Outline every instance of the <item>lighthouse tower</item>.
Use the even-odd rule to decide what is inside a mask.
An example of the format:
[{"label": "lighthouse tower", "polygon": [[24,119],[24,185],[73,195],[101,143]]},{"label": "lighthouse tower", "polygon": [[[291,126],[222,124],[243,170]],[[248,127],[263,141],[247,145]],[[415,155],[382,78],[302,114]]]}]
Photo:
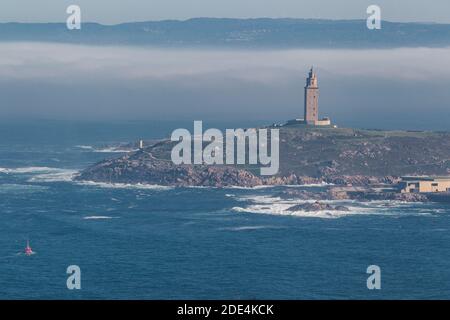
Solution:
[{"label": "lighthouse tower", "polygon": [[317,75],[314,71],[312,66],[306,80],[306,84],[304,88],[304,119],[297,119],[289,120],[285,125],[317,126],[338,127],[331,124],[331,119],[328,117],[321,118],[319,121],[319,116],[318,101],[319,95],[318,80]]},{"label": "lighthouse tower", "polygon": [[319,94],[318,81],[317,76],[312,67],[311,68],[308,77],[306,80],[305,92],[304,101],[304,120],[306,124],[314,125],[318,124],[318,100]]}]

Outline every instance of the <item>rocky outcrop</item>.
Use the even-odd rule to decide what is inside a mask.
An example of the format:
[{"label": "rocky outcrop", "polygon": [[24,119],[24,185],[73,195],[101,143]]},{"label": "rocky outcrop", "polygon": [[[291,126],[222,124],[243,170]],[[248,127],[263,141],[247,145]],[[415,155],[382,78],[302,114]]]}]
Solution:
[{"label": "rocky outcrop", "polygon": [[292,173],[286,176],[281,176],[265,177],[267,178],[262,177],[261,180],[263,184],[268,185],[301,185],[316,184],[324,182],[321,178],[317,178],[304,176],[296,176],[298,175]]},{"label": "rocky outcrop", "polygon": [[354,192],[350,194],[349,198],[355,200],[363,201],[378,200],[388,200],[408,202],[426,202],[430,201],[428,194],[412,193],[408,193],[386,192],[362,191],[364,192]]},{"label": "rocky outcrop", "polygon": [[400,179],[399,177],[391,176],[378,176],[356,175],[324,175],[323,178],[325,182],[338,185],[359,186],[363,186],[385,184],[393,184],[397,183]]},{"label": "rocky outcrop", "polygon": [[138,151],[116,159],[105,160],[85,170],[78,176],[75,179],[80,181],[85,180],[101,182],[127,183],[138,184],[152,184],[172,186],[205,186],[218,187],[235,186],[252,187],[262,184],[262,179],[247,171],[231,166],[182,165],[176,165],[169,161],[155,158],[152,154],[144,151]]},{"label": "rocky outcrop", "polygon": [[[170,154],[174,143],[164,140],[136,152],[132,152],[119,158],[105,160],[84,170],[76,179],[109,182],[154,184],[178,186],[235,186],[250,187],[260,185],[294,185],[313,184],[325,182],[339,186],[362,187],[366,189],[363,194],[330,188],[329,192],[322,194],[323,199],[382,198],[404,201],[424,201],[425,195],[401,195],[394,192],[381,194],[369,189],[377,185],[396,184],[402,175],[444,175],[450,173],[450,134],[443,133],[365,130],[328,128],[294,127],[287,126],[280,129],[280,169],[277,175],[268,177],[258,176],[259,168],[252,166],[217,165],[213,166],[201,165],[174,165],[170,159]],[[306,197],[306,193],[299,196]]]},{"label": "rocky outcrop", "polygon": [[279,196],[284,199],[301,200],[353,200],[362,201],[385,200],[390,200],[408,202],[426,202],[430,201],[430,194],[408,193],[399,193],[394,190],[388,191],[376,191],[370,188],[358,187],[360,188],[348,188],[336,186],[331,186],[325,189],[327,190],[317,191],[300,190],[298,189],[284,190],[279,193]]},{"label": "rocky outcrop", "polygon": [[303,211],[308,212],[327,211],[349,211],[349,208],[348,208],[344,206],[334,206],[317,201],[313,203],[310,203],[298,204],[286,209],[289,211]]}]

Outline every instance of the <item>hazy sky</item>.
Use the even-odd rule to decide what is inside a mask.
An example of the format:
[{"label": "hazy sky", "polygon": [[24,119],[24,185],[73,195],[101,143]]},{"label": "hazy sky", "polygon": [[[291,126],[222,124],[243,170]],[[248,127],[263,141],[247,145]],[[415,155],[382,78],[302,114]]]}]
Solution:
[{"label": "hazy sky", "polygon": [[123,119],[184,120],[189,119],[234,121],[244,119],[271,122],[303,117],[303,88],[310,63],[318,66],[320,93],[320,116],[330,116],[340,126],[422,129],[447,129],[450,122],[450,92],[447,87],[450,80],[450,48],[431,48],[372,50],[298,50],[252,51],[175,49],[170,50],[130,47],[104,47],[33,43],[1,43],[0,48],[0,118],[102,119],[106,120]]},{"label": "hazy sky", "polygon": [[367,5],[376,4],[382,8],[382,19],[396,21],[420,21],[450,23],[450,0],[303,0],[125,0],[0,0],[0,22],[61,22],[66,20],[65,8],[71,4],[77,4],[81,7],[83,20],[111,24],[128,21],[158,20],[165,19],[185,19],[193,17],[289,17],[312,18],[351,19],[365,19]]}]

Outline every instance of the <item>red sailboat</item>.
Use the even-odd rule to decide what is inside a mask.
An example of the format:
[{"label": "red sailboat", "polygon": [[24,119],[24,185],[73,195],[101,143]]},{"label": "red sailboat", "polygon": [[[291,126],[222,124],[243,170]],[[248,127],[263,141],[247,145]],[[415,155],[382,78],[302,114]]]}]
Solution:
[{"label": "red sailboat", "polygon": [[25,255],[29,256],[33,254],[35,253],[32,250],[32,249],[29,244],[29,242],[27,239],[27,244],[25,250]]}]

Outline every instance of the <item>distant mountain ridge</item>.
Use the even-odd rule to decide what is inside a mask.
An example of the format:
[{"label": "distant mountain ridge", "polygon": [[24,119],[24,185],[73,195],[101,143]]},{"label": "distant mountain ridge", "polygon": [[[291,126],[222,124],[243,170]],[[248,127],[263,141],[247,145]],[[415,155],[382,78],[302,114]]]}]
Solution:
[{"label": "distant mountain ridge", "polygon": [[167,47],[219,47],[242,48],[384,48],[407,47],[443,47],[450,46],[450,24],[382,22],[382,30],[371,30],[367,29],[365,20],[339,20],[293,19],[289,18],[277,19],[266,18],[250,19],[206,18],[196,18],[182,21],[172,20],[123,23],[115,25],[103,25],[96,23],[82,23],[82,30],[68,30],[65,23],[0,23],[0,42],[23,41],[35,41],[98,45],[137,45]]}]

